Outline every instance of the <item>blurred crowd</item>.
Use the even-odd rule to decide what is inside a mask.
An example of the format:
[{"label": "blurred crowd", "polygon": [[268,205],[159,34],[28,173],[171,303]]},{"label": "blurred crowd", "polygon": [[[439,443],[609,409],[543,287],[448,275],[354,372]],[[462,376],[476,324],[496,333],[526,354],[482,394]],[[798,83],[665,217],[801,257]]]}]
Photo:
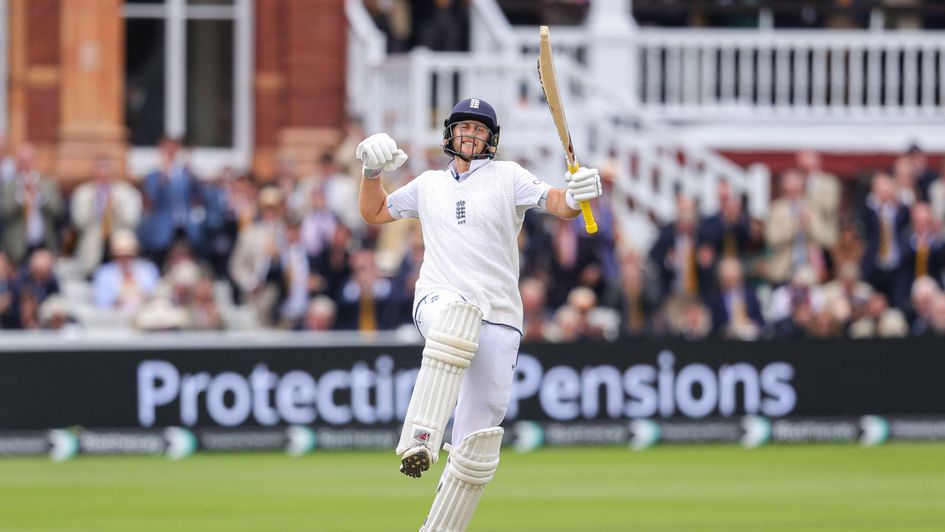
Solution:
[{"label": "blurred crowd", "polygon": [[[119,162],[100,155],[90,177],[65,197],[55,177],[42,174],[36,169],[34,148],[26,143],[11,151],[0,136],[0,327],[7,329],[62,329],[206,330],[272,328],[288,330],[412,330],[411,307],[424,249],[417,219],[373,227],[363,223],[356,210],[360,170],[352,153],[365,134],[353,120],[337,149],[317,155],[312,175],[299,175],[293,159],[281,158],[274,176],[266,179],[229,169],[212,176],[195,176],[185,150],[176,139],[164,138],[159,145],[160,164],[140,179],[126,180],[118,175]],[[914,147],[860,183],[825,173],[818,152],[798,152],[794,166],[775,178],[776,190],[765,221],[749,217],[744,200],[723,180],[717,188],[719,212],[707,215],[698,208],[700,199],[678,195],[674,220],[660,228],[657,241],[643,252],[633,245],[633,235],[619,234],[608,194],[617,170],[613,165],[602,165],[606,197],[594,206],[601,231],[588,236],[580,218],[564,222],[533,208],[527,215],[520,238],[525,340],[559,341],[672,336],[685,338],[862,337],[945,334],[945,233],[945,173],[936,172],[922,151]],[[404,170],[386,178],[389,192],[413,177]],[[429,167],[445,166],[445,155],[428,152]]]},{"label": "blurred crowd", "polygon": [[776,190],[766,220],[753,219],[745,212],[744,201],[723,181],[717,189],[719,212],[701,216],[696,198],[677,196],[676,219],[660,228],[659,237],[648,253],[623,252],[614,286],[598,293],[597,304],[614,309],[622,320],[619,333],[630,336],[676,336],[693,339],[711,336],[747,340],[761,338],[853,338],[945,335],[945,294],[942,290],[945,265],[945,175],[930,167],[928,157],[916,146],[895,159],[891,168],[878,169],[861,181],[843,181],[823,170],[821,155],[813,151],[797,152],[794,164],[775,179]]}]

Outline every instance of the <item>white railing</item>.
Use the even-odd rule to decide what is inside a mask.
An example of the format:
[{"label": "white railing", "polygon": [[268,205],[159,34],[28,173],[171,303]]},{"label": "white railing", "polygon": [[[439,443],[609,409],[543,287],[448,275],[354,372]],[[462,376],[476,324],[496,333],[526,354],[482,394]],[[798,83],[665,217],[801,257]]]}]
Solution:
[{"label": "white railing", "polygon": [[652,115],[679,118],[732,116],[733,112],[746,118],[787,119],[799,118],[869,120],[897,118],[941,120],[945,115],[945,35],[940,32],[677,30],[640,30],[637,37],[640,63],[638,92],[641,103]]},{"label": "white railing", "polygon": [[[641,114],[654,119],[667,119],[691,122],[723,120],[834,120],[869,121],[902,119],[936,121],[945,118],[945,32],[841,30],[830,31],[637,28],[619,38],[622,44],[632,51],[633,65],[613,65],[613,69],[631,68],[635,86],[626,88],[639,103]],[[574,57],[585,57],[594,35],[584,27],[553,28],[556,52]],[[516,46],[523,48],[537,46],[533,28],[514,28]]]},{"label": "white railing", "polygon": [[347,38],[346,83],[348,89],[347,108],[349,116],[363,117],[368,110],[365,105],[369,101],[364,91],[370,87],[374,79],[370,71],[384,60],[386,49],[386,39],[382,32],[375,25],[361,0],[345,0],[345,11],[349,26]]},{"label": "white railing", "polygon": [[[518,160],[537,174],[553,183],[562,177],[566,162],[537,79],[537,30],[527,40],[496,15],[497,9],[491,0],[473,0],[470,32],[478,36],[470,53],[436,53],[421,49],[405,54],[386,56],[375,62],[348,66],[359,73],[362,85],[349,88],[349,98],[362,100],[348,103],[351,109],[371,109],[362,115],[368,132],[387,131],[410,151],[414,171],[429,166],[424,152],[439,146],[442,136],[442,122],[457,99],[474,95],[490,102],[496,109],[502,128],[500,147],[503,158]],[[698,198],[705,213],[716,209],[715,185],[721,178],[730,181],[735,191],[747,194],[751,211],[759,217],[766,212],[769,199],[769,175],[763,166],[745,170],[701,145],[680,141],[675,129],[656,123],[641,112],[630,94],[604,82],[579,61],[586,38],[574,31],[555,31],[556,69],[578,160],[596,166],[615,163],[616,181],[612,198],[624,230],[638,248],[646,248],[655,235],[648,214],[664,222],[674,218],[675,194],[679,189]],[[352,39],[361,39],[370,32],[350,31]],[[356,44],[361,51],[371,44],[365,39]]]}]

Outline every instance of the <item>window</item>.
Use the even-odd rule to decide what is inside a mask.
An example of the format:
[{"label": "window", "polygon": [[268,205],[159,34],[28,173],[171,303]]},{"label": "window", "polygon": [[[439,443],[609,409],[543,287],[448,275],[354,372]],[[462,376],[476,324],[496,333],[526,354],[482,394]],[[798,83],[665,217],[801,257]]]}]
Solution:
[{"label": "window", "polygon": [[126,49],[125,66],[125,115],[132,149],[128,160],[131,173],[141,176],[157,164],[156,144],[162,135],[180,137],[191,152],[191,161],[198,175],[207,175],[225,166],[246,167],[250,164],[252,144],[252,97],[251,92],[252,52],[252,0],[126,0],[124,8]]}]

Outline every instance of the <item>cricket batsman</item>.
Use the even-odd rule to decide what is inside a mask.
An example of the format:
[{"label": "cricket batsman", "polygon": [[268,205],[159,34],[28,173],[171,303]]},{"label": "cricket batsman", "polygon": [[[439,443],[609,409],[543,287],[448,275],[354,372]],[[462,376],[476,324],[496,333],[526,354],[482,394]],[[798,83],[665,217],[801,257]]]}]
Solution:
[{"label": "cricket batsman", "polygon": [[413,320],[424,339],[421,368],[413,390],[396,453],[401,457],[401,473],[418,478],[438,460],[448,420],[453,416],[452,449],[422,531],[465,531],[484,489],[497,468],[503,431],[499,426],[506,414],[523,326],[523,310],[519,289],[519,254],[517,240],[527,209],[538,207],[566,220],[580,215],[579,202],[598,198],[603,190],[597,169],[582,168],[565,176],[567,188],[558,189],[547,184],[513,161],[494,161],[501,131],[494,108],[483,99],[472,98],[459,101],[443,124],[443,151],[452,159],[446,169],[426,171],[388,196],[378,178],[382,171],[395,171],[408,157],[385,132],[371,135],[358,145],[355,156],[363,162],[363,177],[360,187],[359,210],[367,223],[382,224],[403,218],[420,219],[425,250],[415,293]]}]

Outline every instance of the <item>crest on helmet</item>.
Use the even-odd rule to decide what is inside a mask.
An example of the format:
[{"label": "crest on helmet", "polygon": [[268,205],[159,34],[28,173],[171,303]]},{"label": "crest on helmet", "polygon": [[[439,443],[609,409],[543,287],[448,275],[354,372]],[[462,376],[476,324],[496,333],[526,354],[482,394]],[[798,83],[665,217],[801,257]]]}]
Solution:
[{"label": "crest on helmet", "polygon": [[[443,149],[446,154],[468,161],[475,159],[493,159],[498,145],[500,128],[494,108],[486,101],[476,98],[469,98],[456,103],[449,117],[444,121],[443,144]],[[480,122],[489,130],[490,134],[485,147],[482,151],[471,156],[464,155],[454,148],[454,141],[457,137],[453,130],[453,125],[468,120]]]}]

